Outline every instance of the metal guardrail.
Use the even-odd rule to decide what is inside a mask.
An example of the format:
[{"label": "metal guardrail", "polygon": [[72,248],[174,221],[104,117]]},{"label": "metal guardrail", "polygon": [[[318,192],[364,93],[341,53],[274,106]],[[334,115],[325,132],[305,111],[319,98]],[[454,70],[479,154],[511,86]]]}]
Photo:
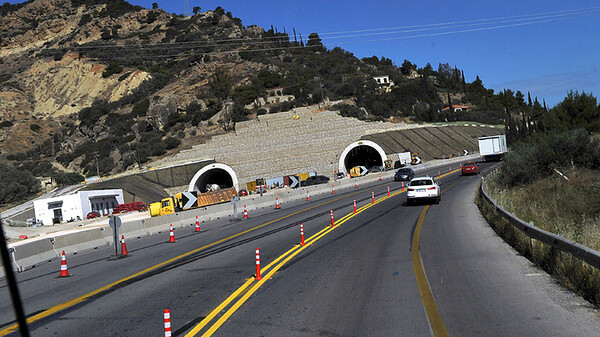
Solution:
[{"label": "metal guardrail", "polygon": [[594,250],[565,238],[537,227],[522,220],[506,210],[488,195],[487,190],[487,183],[484,176],[480,185],[480,190],[486,201],[491,204],[500,215],[516,228],[528,236],[550,246],[566,253],[570,254],[596,268],[600,270],[600,252]]}]

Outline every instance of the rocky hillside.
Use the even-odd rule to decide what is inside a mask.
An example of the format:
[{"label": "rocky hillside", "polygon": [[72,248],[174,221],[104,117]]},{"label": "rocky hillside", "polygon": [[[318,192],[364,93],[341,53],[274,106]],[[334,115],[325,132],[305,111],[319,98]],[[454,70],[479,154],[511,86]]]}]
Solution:
[{"label": "rocky hillside", "polygon": [[[384,57],[358,58],[341,48],[325,49],[317,33],[304,36],[291,29],[248,27],[221,7],[189,16],[169,14],[158,8],[147,9],[119,0],[32,0],[19,4],[0,5],[0,162],[40,172],[39,163],[56,161],[68,169],[87,175],[116,173],[160,158],[202,142],[216,134],[232,131],[238,121],[320,102],[324,99],[352,102],[335,107],[344,116],[373,120],[429,121],[467,119],[496,123],[501,122],[504,104],[519,105],[523,100],[523,94],[510,92],[496,95],[485,88],[480,80],[467,84],[458,68],[441,63],[436,71],[428,64],[420,68],[407,60],[400,67]],[[475,112],[457,113],[439,112],[449,104],[448,99],[454,104],[469,104]],[[395,85],[380,86],[372,77],[386,74]]]}]

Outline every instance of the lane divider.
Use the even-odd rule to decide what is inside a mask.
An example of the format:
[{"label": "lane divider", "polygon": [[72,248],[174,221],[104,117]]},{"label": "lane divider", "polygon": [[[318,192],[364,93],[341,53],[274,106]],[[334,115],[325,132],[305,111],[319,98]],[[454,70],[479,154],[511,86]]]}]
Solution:
[{"label": "lane divider", "polygon": [[[244,295],[219,318],[202,336],[205,337],[211,336],[238,308],[255,292],[282,267],[294,257],[311,245],[344,223],[358,214],[375,205],[388,199],[403,193],[402,189],[389,195],[373,201],[371,204],[366,204],[358,209],[356,208],[354,199],[354,210],[338,220],[334,222],[309,238],[305,245],[298,244],[280,256],[273,262],[263,269],[263,272],[277,263],[279,263],[259,280],[253,278],[249,279],[239,288],[223,302],[218,306],[197,325],[184,336],[191,337],[195,336],[204,328],[221,312],[243,293]],[[249,290],[246,288],[250,287],[255,279],[257,282]]]},{"label": "lane divider", "polygon": [[[416,279],[419,290],[429,323],[435,337],[448,337],[450,336],[440,314],[434,297],[428,282],[424,269],[420,253],[420,235],[426,214],[430,207],[428,204],[421,213],[414,231],[411,247],[411,258]],[[460,182],[459,180],[449,186],[440,193],[443,193]],[[444,175],[451,175],[451,170],[450,172]]]}]

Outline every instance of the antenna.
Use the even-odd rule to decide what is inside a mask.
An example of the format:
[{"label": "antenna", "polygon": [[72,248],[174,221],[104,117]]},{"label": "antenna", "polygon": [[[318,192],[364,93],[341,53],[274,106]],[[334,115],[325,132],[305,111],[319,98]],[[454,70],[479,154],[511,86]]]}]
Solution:
[{"label": "antenna", "polygon": [[189,0],[184,0],[184,15],[187,16],[191,16],[192,12],[190,5],[190,4]]}]

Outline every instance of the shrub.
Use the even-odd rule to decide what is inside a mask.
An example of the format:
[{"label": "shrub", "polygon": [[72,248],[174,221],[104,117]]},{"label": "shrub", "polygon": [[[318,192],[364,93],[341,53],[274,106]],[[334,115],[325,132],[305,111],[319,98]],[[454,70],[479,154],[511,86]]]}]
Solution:
[{"label": "shrub", "polygon": [[529,183],[552,174],[553,170],[575,166],[583,168],[596,169],[600,168],[600,144],[595,140],[584,130],[577,130],[559,133],[553,132],[546,134],[538,134],[529,141],[518,143],[506,155],[503,167],[497,178],[500,184],[507,187],[513,187]]},{"label": "shrub", "polygon": [[170,136],[168,137],[167,137],[163,140],[166,150],[169,150],[175,148],[181,144],[181,140],[175,137]]},{"label": "shrub", "polygon": [[31,130],[37,133],[38,132],[42,129],[41,128],[38,124],[31,124],[30,127]]},{"label": "shrub", "polygon": [[145,115],[149,107],[149,103],[150,104],[148,97],[137,104],[132,108],[132,114],[137,117]]},{"label": "shrub", "polygon": [[111,76],[111,75],[120,73],[124,70],[123,69],[121,66],[114,62],[111,62],[107,67],[102,74],[102,77],[105,78]]},{"label": "shrub", "polygon": [[0,123],[0,128],[4,128],[11,127],[14,125],[11,121],[3,121],[1,122]]}]

